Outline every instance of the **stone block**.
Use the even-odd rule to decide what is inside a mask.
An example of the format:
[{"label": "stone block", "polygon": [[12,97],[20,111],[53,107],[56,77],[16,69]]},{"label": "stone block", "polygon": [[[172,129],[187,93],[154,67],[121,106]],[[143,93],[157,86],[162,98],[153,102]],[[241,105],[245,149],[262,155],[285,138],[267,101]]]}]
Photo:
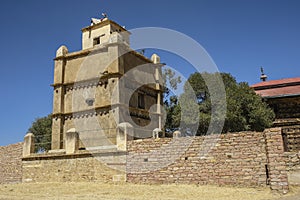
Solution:
[{"label": "stone block", "polygon": [[66,154],[72,154],[76,152],[79,148],[79,136],[75,129],[76,128],[73,128],[69,130],[66,133],[66,137],[65,141],[66,147],[65,145],[66,149]]},{"label": "stone block", "polygon": [[122,151],[126,151],[127,147],[127,142],[128,140],[132,140],[134,135],[134,131],[133,127],[130,123],[126,122],[122,123],[120,123],[117,127],[117,136],[116,141],[117,145],[117,149]]},{"label": "stone block", "polygon": [[34,133],[29,133],[27,134],[26,134],[24,138],[23,149],[23,157],[30,156],[33,152],[34,154],[35,147],[34,138],[35,138],[33,134]]},{"label": "stone block", "polygon": [[68,52],[68,51],[67,47],[63,45],[63,46],[60,47],[56,52],[56,57],[65,56]]},{"label": "stone block", "polygon": [[181,137],[181,132],[177,130],[178,131],[174,131],[173,134],[173,138],[176,138]]}]

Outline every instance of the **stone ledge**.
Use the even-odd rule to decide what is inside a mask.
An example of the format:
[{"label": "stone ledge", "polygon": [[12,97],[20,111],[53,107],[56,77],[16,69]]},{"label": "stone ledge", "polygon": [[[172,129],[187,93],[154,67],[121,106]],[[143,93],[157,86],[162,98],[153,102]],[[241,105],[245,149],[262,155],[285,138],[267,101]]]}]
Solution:
[{"label": "stone ledge", "polygon": [[103,156],[122,155],[127,155],[127,152],[123,151],[119,151],[117,150],[111,151],[110,149],[106,150],[101,150],[95,150],[91,151],[83,150],[77,151],[76,153],[72,154],[65,154],[59,153],[53,154],[55,153],[39,154],[34,154],[27,157],[23,157],[22,160],[23,161],[45,160],[66,159],[82,158],[89,157]]}]

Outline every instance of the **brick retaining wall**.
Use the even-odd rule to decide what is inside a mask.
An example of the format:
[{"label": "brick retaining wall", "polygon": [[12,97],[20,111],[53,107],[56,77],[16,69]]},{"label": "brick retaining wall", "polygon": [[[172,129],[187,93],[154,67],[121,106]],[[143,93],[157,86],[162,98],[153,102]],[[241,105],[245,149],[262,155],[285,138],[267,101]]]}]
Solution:
[{"label": "brick retaining wall", "polygon": [[0,184],[7,183],[14,183],[21,182],[22,178],[22,151],[23,143],[21,142],[19,143],[13,144],[6,146],[0,146]]}]

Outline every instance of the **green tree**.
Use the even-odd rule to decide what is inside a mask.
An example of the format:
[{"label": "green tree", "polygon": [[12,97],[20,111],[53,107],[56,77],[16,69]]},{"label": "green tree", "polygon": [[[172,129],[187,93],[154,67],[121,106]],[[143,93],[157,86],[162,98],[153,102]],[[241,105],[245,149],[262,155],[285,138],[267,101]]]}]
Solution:
[{"label": "green tree", "polygon": [[48,116],[40,118],[35,119],[31,126],[28,130],[28,132],[33,133],[35,137],[35,151],[38,152],[42,152],[47,151],[51,149],[51,142],[52,122],[52,116],[50,113]]},{"label": "green tree", "polygon": [[176,74],[173,70],[169,68],[165,68],[162,74],[163,78],[163,86],[164,84],[163,90],[164,102],[164,106],[166,110],[166,119],[164,128],[166,133],[166,136],[171,136],[172,132],[176,130],[180,123],[180,107],[178,103],[178,99],[177,96],[172,93],[172,90],[176,90],[178,86],[181,82],[181,77],[177,75]]},{"label": "green tree", "polygon": [[[255,131],[261,131],[272,125],[275,116],[273,110],[264,102],[260,96],[256,95],[255,91],[245,82],[237,83],[234,77],[227,73],[194,73],[189,78],[184,88],[184,92],[180,97],[180,102],[184,102],[185,106],[181,106],[182,113],[189,113],[197,111],[199,114],[198,118],[199,122],[199,125],[197,129],[197,135],[202,135],[207,133],[210,122],[214,120],[214,126],[222,126],[222,123],[219,123],[222,113],[217,112],[226,106],[227,106],[226,110],[225,121],[222,131],[223,133],[230,132],[235,132],[248,130]],[[215,82],[217,76],[222,77],[226,94],[226,105],[222,102],[214,102],[214,109],[216,109],[216,114],[215,119],[211,119],[212,110],[211,93],[218,94],[218,83]],[[183,117],[181,122],[187,127],[190,125],[194,124],[195,117],[189,114],[187,117]],[[208,80],[214,84],[211,90],[209,90],[204,80]],[[198,107],[196,109],[193,104],[196,100]],[[194,100],[191,95],[192,93],[197,97]],[[188,89],[187,85],[190,85],[192,89]],[[175,122],[176,126],[179,122]],[[172,117],[176,119],[176,116]],[[172,113],[176,115],[177,113]]]}]

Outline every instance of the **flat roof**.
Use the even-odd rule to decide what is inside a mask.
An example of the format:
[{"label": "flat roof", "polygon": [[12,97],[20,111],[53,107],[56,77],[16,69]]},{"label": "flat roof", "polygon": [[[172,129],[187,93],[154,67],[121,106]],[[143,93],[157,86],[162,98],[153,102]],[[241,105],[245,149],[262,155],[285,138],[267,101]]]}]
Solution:
[{"label": "flat roof", "polygon": [[122,31],[127,32],[130,34],[130,32],[120,25],[114,21],[111,20],[106,18],[107,19],[105,19],[102,21],[96,24],[85,27],[81,29],[83,33],[84,32],[92,29],[95,29],[101,27],[102,27],[109,24],[113,24],[119,27]]}]

